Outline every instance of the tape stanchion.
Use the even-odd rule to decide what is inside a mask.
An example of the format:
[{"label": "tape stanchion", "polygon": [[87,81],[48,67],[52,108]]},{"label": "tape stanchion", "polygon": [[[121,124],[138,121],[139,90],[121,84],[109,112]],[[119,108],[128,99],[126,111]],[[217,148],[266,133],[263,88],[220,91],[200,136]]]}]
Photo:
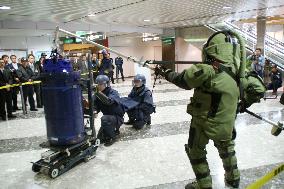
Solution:
[{"label": "tape stanchion", "polygon": [[0,86],[0,90],[3,89],[5,89],[19,86],[28,85],[37,84],[42,82],[40,81],[31,81],[33,82],[28,82],[17,84],[6,85],[1,87]]},{"label": "tape stanchion", "polygon": [[255,182],[249,185],[246,189],[258,189],[260,188],[274,177],[278,175],[279,174],[284,171],[284,164],[281,165],[271,171],[261,178]]}]

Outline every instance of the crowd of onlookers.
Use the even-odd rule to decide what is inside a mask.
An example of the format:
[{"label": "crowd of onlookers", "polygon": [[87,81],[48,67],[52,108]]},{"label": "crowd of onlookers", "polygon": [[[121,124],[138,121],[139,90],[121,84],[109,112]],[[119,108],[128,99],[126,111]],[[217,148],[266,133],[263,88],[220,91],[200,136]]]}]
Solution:
[{"label": "crowd of onlookers", "polygon": [[257,48],[253,54],[247,57],[247,68],[248,70],[256,72],[263,80],[268,90],[272,90],[272,94],[275,95],[277,94],[277,90],[282,86],[282,74],[279,69],[278,69],[276,64],[274,64],[269,60],[264,58],[264,56],[262,54],[262,50],[259,48]]},{"label": "crowd of onlookers", "polygon": [[[12,113],[21,110],[18,106],[18,98],[21,88],[23,98],[21,102],[23,103],[21,108],[25,107],[26,108],[28,103],[31,111],[38,111],[38,108],[43,108],[42,91],[42,87],[40,83],[30,83],[19,86],[10,86],[16,84],[21,84],[35,81],[40,80],[40,75],[43,71],[43,64],[47,54],[43,53],[38,61],[35,61],[35,57],[33,54],[29,54],[26,58],[19,58],[15,55],[7,56],[9,55],[3,55],[0,58],[0,86],[2,89],[0,87],[0,119],[4,120],[11,119],[17,117]],[[123,63],[123,59],[120,57],[116,57],[114,62],[110,55],[107,51],[103,50],[102,53],[102,58],[98,59],[96,54],[93,54],[91,64],[91,70],[93,70],[94,75],[94,79],[99,75],[107,75],[114,84],[114,69],[116,65],[116,77],[117,81],[119,72],[123,81],[124,81],[123,69],[122,67]],[[83,78],[88,72],[88,63],[86,55],[82,55],[78,61],[74,61],[71,59],[72,66],[75,71],[80,71]],[[34,93],[36,97],[36,101],[34,98]],[[2,87],[7,86],[4,88]]]},{"label": "crowd of onlookers", "polygon": [[[91,58],[92,58],[91,63],[91,68],[93,71],[94,77],[95,79],[97,75],[107,75],[112,83],[114,84],[114,70],[116,70],[116,77],[117,81],[120,73],[122,81],[124,81],[123,66],[123,58],[119,56],[114,59],[116,60],[114,60],[110,57],[110,53],[104,50],[103,49],[101,53],[103,58],[99,58],[98,59],[97,54],[93,54]],[[88,63],[87,58],[85,54],[81,55],[80,60],[76,60],[72,58],[70,59],[74,70],[78,71],[79,70],[83,73],[87,73],[88,71]]]},{"label": "crowd of onlookers", "polygon": [[[0,116],[2,120],[12,119],[16,117],[13,113],[19,110],[18,103],[18,96],[20,89],[20,86],[15,86],[11,87],[11,85],[26,83],[21,86],[22,89],[23,103],[22,103],[26,108],[28,100],[31,111],[38,111],[38,108],[43,108],[42,101],[42,97],[41,84],[28,83],[25,82],[32,82],[38,80],[41,72],[42,74],[43,68],[43,64],[46,54],[42,53],[39,61],[35,62],[35,57],[33,54],[29,54],[26,59],[25,57],[17,59],[16,55],[11,55],[10,57],[7,55],[2,55],[0,62],[0,71],[1,69],[0,78],[0,87],[3,87],[0,90]],[[34,92],[36,95],[36,105],[34,98]]]}]

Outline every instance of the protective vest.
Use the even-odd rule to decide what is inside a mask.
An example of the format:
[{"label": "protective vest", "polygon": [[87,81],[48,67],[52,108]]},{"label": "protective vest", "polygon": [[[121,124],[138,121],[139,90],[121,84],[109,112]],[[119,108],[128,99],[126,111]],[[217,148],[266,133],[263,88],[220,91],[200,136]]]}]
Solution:
[{"label": "protective vest", "polygon": [[137,102],[142,103],[146,103],[150,105],[151,105],[155,104],[153,103],[153,99],[151,91],[146,87],[145,86],[144,84],[142,87],[137,90],[134,88],[133,88],[128,96],[128,97]]}]

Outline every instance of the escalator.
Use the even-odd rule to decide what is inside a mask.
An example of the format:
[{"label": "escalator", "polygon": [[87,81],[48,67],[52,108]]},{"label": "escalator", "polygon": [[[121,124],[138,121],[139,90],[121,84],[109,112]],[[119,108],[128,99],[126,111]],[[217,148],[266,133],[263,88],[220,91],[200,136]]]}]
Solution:
[{"label": "escalator", "polygon": [[[222,22],[224,23],[206,25],[204,26],[215,32],[217,31],[226,30],[233,30],[237,32],[245,39],[246,43],[246,47],[249,52],[253,52],[256,47],[257,41],[257,37],[256,32],[254,29],[246,30],[242,29],[235,25],[229,22]],[[265,52],[265,57],[275,64],[283,71],[284,69],[284,43],[268,35],[265,35]]]}]

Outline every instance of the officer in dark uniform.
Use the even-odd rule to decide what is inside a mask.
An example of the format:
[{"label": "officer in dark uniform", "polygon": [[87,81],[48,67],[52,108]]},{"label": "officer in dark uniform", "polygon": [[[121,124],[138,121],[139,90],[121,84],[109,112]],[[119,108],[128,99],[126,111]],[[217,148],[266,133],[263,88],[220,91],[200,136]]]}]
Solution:
[{"label": "officer in dark uniform", "polygon": [[[13,84],[18,84],[20,81],[18,76],[17,73],[18,68],[22,65],[18,63],[17,64],[17,59],[16,55],[11,55],[10,58],[12,62],[5,66],[9,69],[10,69],[13,79]],[[13,111],[20,110],[17,105],[17,95],[19,92],[19,87],[14,87],[12,88],[11,89],[12,97]]]},{"label": "officer in dark uniform", "polygon": [[129,117],[129,121],[124,124],[133,125],[134,129],[139,129],[143,128],[145,124],[150,125],[151,123],[151,118],[150,114],[152,114],[155,110],[152,94],[150,90],[145,86],[146,82],[146,80],[145,76],[141,74],[137,74],[134,78],[133,82],[134,86],[132,90],[128,96],[131,99],[139,103],[133,108],[127,111],[128,117]]},{"label": "officer in dark uniform", "polygon": [[[17,71],[17,73],[21,82],[23,83],[26,82],[31,82],[36,79],[36,76],[32,70],[28,65],[28,60],[26,59],[22,59],[22,65]],[[30,106],[30,110],[33,111],[38,111],[35,107],[35,103],[33,95],[34,93],[33,85],[23,85],[23,94],[25,103],[26,105],[27,98],[28,98]]]},{"label": "officer in dark uniform", "polygon": [[109,146],[111,145],[115,142],[115,138],[119,133],[119,129],[123,122],[124,111],[123,108],[120,103],[120,98],[118,92],[110,87],[110,85],[109,78],[105,75],[99,75],[96,79],[95,81],[97,85],[97,89],[95,93],[94,104],[94,108],[96,112],[100,112],[100,110],[103,114],[103,115],[101,119],[101,127],[98,133],[98,138],[102,141],[100,142],[105,143],[105,146]]},{"label": "officer in dark uniform", "polygon": [[116,72],[116,79],[118,82],[118,78],[119,72],[120,72],[122,79],[122,81],[126,81],[124,80],[123,69],[123,58],[119,56],[115,58]]},{"label": "officer in dark uniform", "polygon": [[104,49],[102,52],[103,56],[99,70],[99,75],[107,75],[109,77],[113,84],[114,84],[113,71],[114,67],[113,64],[113,60],[114,59],[110,58],[110,54]]},{"label": "officer in dark uniform", "polygon": [[[0,89],[0,115],[2,120],[6,120],[6,115],[5,104],[6,104],[8,116],[8,118],[12,119],[16,117],[12,113],[12,97],[11,88],[7,88],[5,89]],[[11,72],[8,68],[4,68],[4,60],[0,59],[0,87],[12,84],[13,80],[12,77]]]}]

